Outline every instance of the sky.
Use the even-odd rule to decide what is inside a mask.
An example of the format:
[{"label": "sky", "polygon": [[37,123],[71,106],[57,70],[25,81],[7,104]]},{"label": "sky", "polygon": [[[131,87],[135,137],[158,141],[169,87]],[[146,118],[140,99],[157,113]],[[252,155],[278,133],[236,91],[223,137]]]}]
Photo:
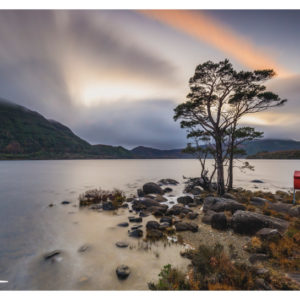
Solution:
[{"label": "sky", "polygon": [[267,88],[288,100],[286,106],[246,117],[242,124],[253,126],[257,129],[264,131],[264,138],[275,138],[300,140],[300,38],[300,10],[177,10],[170,11],[146,10],[90,10],[78,11],[50,10],[18,11],[0,10],[0,97],[39,112],[47,118],[61,122],[82,138],[93,144],[121,145],[130,148],[141,145],[163,149],[180,148],[186,145],[185,131],[180,128],[179,122],[173,122],[173,109],[185,100],[188,92],[188,80],[192,76],[197,65],[208,60],[217,62],[228,58],[237,70],[248,70],[273,68],[278,76],[267,83]]}]

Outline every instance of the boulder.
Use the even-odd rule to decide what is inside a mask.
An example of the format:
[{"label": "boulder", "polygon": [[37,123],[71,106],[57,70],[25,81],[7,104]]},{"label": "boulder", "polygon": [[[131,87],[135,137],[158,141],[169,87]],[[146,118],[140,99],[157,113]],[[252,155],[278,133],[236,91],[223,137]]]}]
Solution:
[{"label": "boulder", "polygon": [[173,179],[168,178],[166,179],[162,179],[158,181],[158,184],[163,185],[175,185],[179,184],[179,182]]},{"label": "boulder", "polygon": [[129,218],[128,216],[129,222],[140,223],[142,222],[142,217],[138,217],[130,216]]},{"label": "boulder", "polygon": [[142,210],[139,214],[139,216],[145,218],[143,217],[147,217],[150,215],[144,212]]},{"label": "boulder", "polygon": [[215,197],[206,197],[205,199],[204,197],[203,207],[203,211],[212,210],[217,212],[230,211],[233,213],[238,210],[245,210],[245,206],[234,200],[229,199],[225,198]]},{"label": "boulder", "polygon": [[264,228],[260,230],[255,234],[262,240],[271,241],[276,241],[282,237],[281,233],[276,229],[268,228]]},{"label": "boulder", "polygon": [[289,215],[293,217],[299,217],[300,215],[300,205],[296,205],[284,203],[269,203],[268,207],[272,210],[273,210],[280,213],[284,213]]},{"label": "boulder", "polygon": [[103,202],[102,206],[103,210],[115,210],[115,208],[112,202],[110,201],[105,201],[107,202]]},{"label": "boulder", "polygon": [[120,248],[125,248],[129,246],[129,244],[128,243],[119,241],[118,243],[117,241],[115,245]]},{"label": "boulder", "polygon": [[177,222],[175,225],[176,232],[177,231],[186,231],[197,232],[198,230],[198,225],[194,223],[181,222]]},{"label": "boulder", "polygon": [[129,276],[131,272],[130,268],[126,265],[121,265],[117,267],[116,272],[117,275],[119,279],[123,280],[127,278]]},{"label": "boulder", "polygon": [[163,192],[164,190],[164,193],[169,193],[173,191],[173,189],[169,187],[165,187],[167,188],[164,188]]},{"label": "boulder", "polygon": [[188,205],[189,203],[193,203],[194,201],[192,197],[188,196],[182,196],[178,198],[177,197],[177,202],[185,205]]},{"label": "boulder", "polygon": [[154,221],[148,221],[146,225],[146,229],[149,230],[155,229],[159,229],[160,224],[158,222]]},{"label": "boulder", "polygon": [[129,197],[130,198],[126,198],[126,202],[130,203],[131,202],[134,200],[135,200],[135,198]]},{"label": "boulder", "polygon": [[128,208],[129,207],[128,203],[124,203],[120,206],[123,208]]},{"label": "boulder", "polygon": [[186,214],[193,211],[180,205],[175,205],[173,206],[168,210],[167,209],[166,215],[170,216],[171,215],[179,215],[183,213],[184,214]]},{"label": "boulder", "polygon": [[157,184],[153,182],[149,182],[143,185],[143,190],[144,194],[161,194],[159,195],[163,194],[163,191],[161,187]]},{"label": "boulder", "polygon": [[147,232],[146,238],[155,240],[159,239],[163,237],[163,233],[160,230],[156,229],[152,229],[148,231]]},{"label": "boulder", "polygon": [[278,229],[281,233],[287,229],[289,223],[287,221],[277,218],[266,216],[262,214],[248,211],[244,211],[238,210],[233,215],[231,222],[233,228],[236,233],[252,235],[258,231],[263,228],[269,228]]},{"label": "boulder", "polygon": [[260,253],[254,253],[256,254],[252,254],[249,258],[249,260],[251,264],[255,264],[257,262],[264,261],[268,259],[269,258],[268,255]]},{"label": "boulder", "polygon": [[224,213],[216,213],[212,215],[211,220],[211,224],[212,228],[220,230],[226,230],[228,226],[227,221],[227,219]]},{"label": "boulder", "polygon": [[171,225],[172,223],[172,217],[168,216],[165,216],[160,219],[160,223],[167,223]]},{"label": "boulder", "polygon": [[191,212],[187,214],[188,219],[193,220],[197,218],[199,214],[197,213]]},{"label": "boulder", "polygon": [[143,198],[145,199],[139,200],[134,200],[132,204],[132,208],[137,211],[139,211],[148,207],[155,206],[160,206],[161,204],[155,200],[153,199]]},{"label": "boulder", "polygon": [[129,232],[129,236],[132,237],[139,238],[143,236],[143,231],[140,229],[135,229],[137,230],[133,230]]},{"label": "boulder", "polygon": [[191,188],[189,191],[189,193],[191,193],[193,195],[200,195],[203,191],[204,190],[200,187],[193,187],[195,188]]},{"label": "boulder", "polygon": [[155,195],[155,196],[154,200],[160,203],[161,202],[167,202],[168,200],[168,199],[160,195]]},{"label": "boulder", "polygon": [[159,225],[159,230],[164,230],[168,228],[169,226],[170,228],[170,224],[166,222],[162,223]]},{"label": "boulder", "polygon": [[217,213],[216,212],[209,210],[207,211],[206,211],[204,216],[203,216],[201,221],[203,222],[201,223],[204,223],[208,225],[211,225],[211,220],[213,215]]},{"label": "boulder", "polygon": [[265,205],[265,204],[269,202],[269,201],[263,198],[259,197],[252,197],[250,201],[251,204],[255,206],[259,206],[261,207]]},{"label": "boulder", "polygon": [[137,193],[138,197],[144,197],[145,195],[145,194],[142,189],[137,189]]},{"label": "boulder", "polygon": [[236,200],[236,197],[230,193],[226,193],[222,196],[225,198],[229,199]]},{"label": "boulder", "polygon": [[119,223],[118,226],[121,227],[128,227],[129,225],[129,223],[127,222],[121,222],[123,223]]}]

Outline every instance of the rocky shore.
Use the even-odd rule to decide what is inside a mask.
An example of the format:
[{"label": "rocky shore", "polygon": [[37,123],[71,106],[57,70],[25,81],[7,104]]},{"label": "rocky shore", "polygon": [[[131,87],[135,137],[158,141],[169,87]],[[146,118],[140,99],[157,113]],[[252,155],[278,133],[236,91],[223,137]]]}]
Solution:
[{"label": "rocky shore", "polygon": [[[89,190],[79,197],[79,206],[83,209],[90,209],[96,212],[126,209],[129,213],[128,219],[116,226],[128,228],[127,234],[129,238],[140,239],[147,243],[163,241],[170,241],[184,245],[186,250],[177,254],[192,260],[192,264],[188,270],[179,270],[185,274],[184,280],[191,277],[191,273],[196,274],[193,258],[204,245],[213,249],[218,244],[222,245],[222,255],[226,256],[234,268],[239,269],[241,265],[245,265],[248,273],[255,274],[253,278],[256,284],[243,285],[243,289],[299,289],[300,255],[299,257],[300,235],[300,193],[296,194],[296,205],[292,205],[292,195],[281,190],[274,193],[258,191],[254,192],[240,188],[231,191],[220,197],[213,191],[204,190],[199,179],[195,178],[186,180],[183,190],[179,196],[174,196],[174,188],[178,190],[179,184],[176,180],[167,178],[156,182],[148,182],[138,189],[135,195],[126,196],[122,191]],[[117,279],[126,280],[131,274],[131,266],[121,265],[115,269]],[[220,289],[227,289],[214,277],[214,284],[209,283],[211,278],[205,278],[208,283],[204,286],[199,283],[204,281],[204,277],[198,283],[198,288],[215,289],[220,285]],[[44,255],[45,260],[56,259],[60,252],[56,251]],[[117,241],[115,247],[124,248],[130,246],[125,241]],[[231,288],[239,290],[241,286],[231,283]],[[191,284],[185,285],[185,289],[191,289]],[[152,284],[151,288],[156,289],[158,285]]]}]

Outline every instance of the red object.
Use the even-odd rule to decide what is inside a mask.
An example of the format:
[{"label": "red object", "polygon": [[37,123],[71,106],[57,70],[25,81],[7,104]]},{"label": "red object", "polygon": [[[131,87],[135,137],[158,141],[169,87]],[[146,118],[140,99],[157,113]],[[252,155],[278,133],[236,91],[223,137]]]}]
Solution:
[{"label": "red object", "polygon": [[294,189],[300,189],[300,171],[295,171],[294,174]]}]

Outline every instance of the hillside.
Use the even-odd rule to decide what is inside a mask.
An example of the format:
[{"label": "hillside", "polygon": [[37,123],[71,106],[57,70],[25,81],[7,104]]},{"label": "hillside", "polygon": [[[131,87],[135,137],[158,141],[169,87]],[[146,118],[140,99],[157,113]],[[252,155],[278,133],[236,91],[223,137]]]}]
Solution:
[{"label": "hillside", "polygon": [[55,121],[48,120],[38,113],[30,110],[24,107],[1,100],[0,103],[0,118],[1,122],[0,133],[0,153],[4,156],[12,156],[16,155],[25,156],[29,154],[34,154],[37,156],[45,156],[47,153],[56,154],[80,153],[88,151],[90,147],[89,143],[81,139],[77,136],[67,127]]},{"label": "hillside", "polygon": [[285,151],[280,151],[264,152],[260,152],[256,154],[249,156],[248,157],[248,158],[253,159],[300,159],[300,150],[287,150]]}]

